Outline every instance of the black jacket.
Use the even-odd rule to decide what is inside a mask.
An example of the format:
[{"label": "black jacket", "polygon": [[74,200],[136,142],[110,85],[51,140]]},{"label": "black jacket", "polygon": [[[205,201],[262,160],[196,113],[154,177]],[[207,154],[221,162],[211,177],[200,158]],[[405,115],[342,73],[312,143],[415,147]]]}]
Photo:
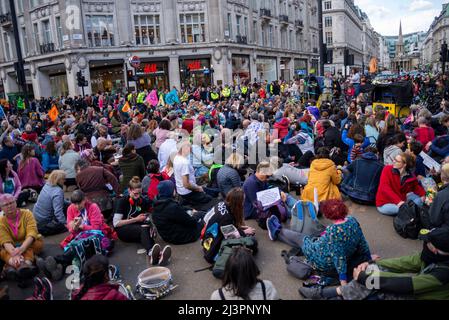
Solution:
[{"label": "black jacket", "polygon": [[325,146],[331,149],[334,147],[342,148],[340,149],[344,150],[348,148],[343,144],[341,137],[341,132],[335,127],[331,127],[325,131],[324,136],[324,146]]},{"label": "black jacket", "polygon": [[430,209],[430,215],[431,223],[433,228],[449,227],[449,183],[437,194],[435,198]]},{"label": "black jacket", "polygon": [[173,199],[164,199],[156,198],[154,206],[154,211],[152,215],[153,222],[155,225],[159,234],[165,242],[176,245],[180,245],[194,242],[199,239],[203,224],[190,216],[187,212],[187,208],[183,207]]}]

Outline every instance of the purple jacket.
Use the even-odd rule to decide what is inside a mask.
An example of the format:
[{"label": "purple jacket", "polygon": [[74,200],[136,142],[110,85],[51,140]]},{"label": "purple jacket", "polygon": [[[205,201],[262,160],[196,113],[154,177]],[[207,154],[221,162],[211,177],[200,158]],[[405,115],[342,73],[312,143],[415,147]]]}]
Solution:
[{"label": "purple jacket", "polygon": [[19,164],[19,168],[18,175],[20,180],[23,188],[34,187],[41,187],[45,184],[44,177],[44,172],[42,166],[37,158],[31,158],[22,168]]},{"label": "purple jacket", "polygon": [[[19,195],[20,195],[22,188],[22,186],[18,175],[13,171],[11,173],[13,176],[15,190],[13,195],[16,199],[17,200]],[[4,193],[3,186],[3,182],[4,182],[1,176],[0,177],[0,194],[2,194]]]}]

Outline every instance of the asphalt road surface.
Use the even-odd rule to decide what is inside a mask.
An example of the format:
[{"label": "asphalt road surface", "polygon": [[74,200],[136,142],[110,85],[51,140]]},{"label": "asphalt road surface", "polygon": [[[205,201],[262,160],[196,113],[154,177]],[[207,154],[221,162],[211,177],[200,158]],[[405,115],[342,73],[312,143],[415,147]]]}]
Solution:
[{"label": "asphalt road surface", "polygon": [[[196,273],[194,271],[208,266],[202,256],[201,246],[199,241],[193,244],[181,246],[172,246],[173,252],[172,261],[169,267],[172,272],[174,284],[178,286],[167,299],[180,300],[208,300],[212,292],[220,287],[220,281],[214,278],[209,270]],[[389,258],[412,254],[421,250],[422,242],[415,240],[406,240],[397,235],[393,227],[393,218],[380,215],[375,208],[356,205],[350,202],[346,202],[350,207],[351,214],[356,217],[361,224],[373,254],[377,254],[384,258]],[[281,255],[281,250],[289,250],[288,246],[278,242],[269,241],[266,231],[261,230],[253,220],[249,224],[257,229],[257,239],[259,243],[259,252],[255,259],[262,273],[261,278],[271,280],[274,284],[283,300],[301,300],[298,289],[302,284],[300,280],[294,278],[287,273],[285,263]],[[126,244],[119,241],[113,254],[110,258],[111,263],[117,265],[120,269],[123,281],[134,289],[138,274],[147,268],[145,255],[138,255],[137,251],[142,248],[137,244]],[[59,243],[65,235],[45,238],[45,250],[43,255],[56,255],[62,253]],[[32,296],[32,288],[21,289],[14,283],[9,282],[11,300],[22,300]],[[67,300],[69,292],[66,288],[66,277],[61,281],[54,284],[54,300]],[[159,238],[158,242],[164,247],[165,243]],[[5,282],[0,284],[2,287]]]}]

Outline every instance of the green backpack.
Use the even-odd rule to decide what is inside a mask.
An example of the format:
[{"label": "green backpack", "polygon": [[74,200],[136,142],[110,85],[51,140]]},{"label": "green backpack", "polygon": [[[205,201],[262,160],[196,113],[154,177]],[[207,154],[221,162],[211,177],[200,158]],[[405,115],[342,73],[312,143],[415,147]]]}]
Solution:
[{"label": "green backpack", "polygon": [[213,276],[219,279],[223,279],[225,270],[226,264],[233,251],[233,248],[241,246],[252,250],[253,255],[257,254],[258,246],[257,240],[253,237],[244,237],[244,238],[224,240],[221,246],[214,265],[212,270]]}]

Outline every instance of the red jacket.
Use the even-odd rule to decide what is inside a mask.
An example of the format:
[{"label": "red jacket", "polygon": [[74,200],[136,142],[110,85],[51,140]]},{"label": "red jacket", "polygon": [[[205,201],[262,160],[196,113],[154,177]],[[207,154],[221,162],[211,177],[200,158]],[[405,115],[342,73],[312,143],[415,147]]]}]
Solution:
[{"label": "red jacket", "polygon": [[425,151],[429,151],[426,148],[427,144],[435,139],[435,133],[433,128],[427,127],[420,127],[416,129],[415,128],[414,135],[416,136],[416,140],[420,142],[425,150]]},{"label": "red jacket", "polygon": [[[119,300],[123,301],[124,300],[128,300],[126,296],[119,292],[119,285],[108,284],[101,284],[89,289],[82,297],[80,300],[100,301],[105,300]],[[74,293],[73,298],[77,295],[79,291]]]},{"label": "red jacket", "polygon": [[381,207],[386,204],[397,204],[403,201],[405,202],[407,198],[407,194],[414,193],[421,197],[425,196],[425,191],[418,181],[416,176],[412,175],[405,177],[405,181],[401,182],[400,174],[391,164],[390,166],[386,166],[383,170],[381,177],[377,195],[376,198],[376,206]]},{"label": "red jacket", "polygon": [[288,135],[289,131],[290,120],[287,118],[281,118],[283,119],[279,122],[274,124],[274,129],[277,129],[278,131],[278,138],[282,140]]}]

